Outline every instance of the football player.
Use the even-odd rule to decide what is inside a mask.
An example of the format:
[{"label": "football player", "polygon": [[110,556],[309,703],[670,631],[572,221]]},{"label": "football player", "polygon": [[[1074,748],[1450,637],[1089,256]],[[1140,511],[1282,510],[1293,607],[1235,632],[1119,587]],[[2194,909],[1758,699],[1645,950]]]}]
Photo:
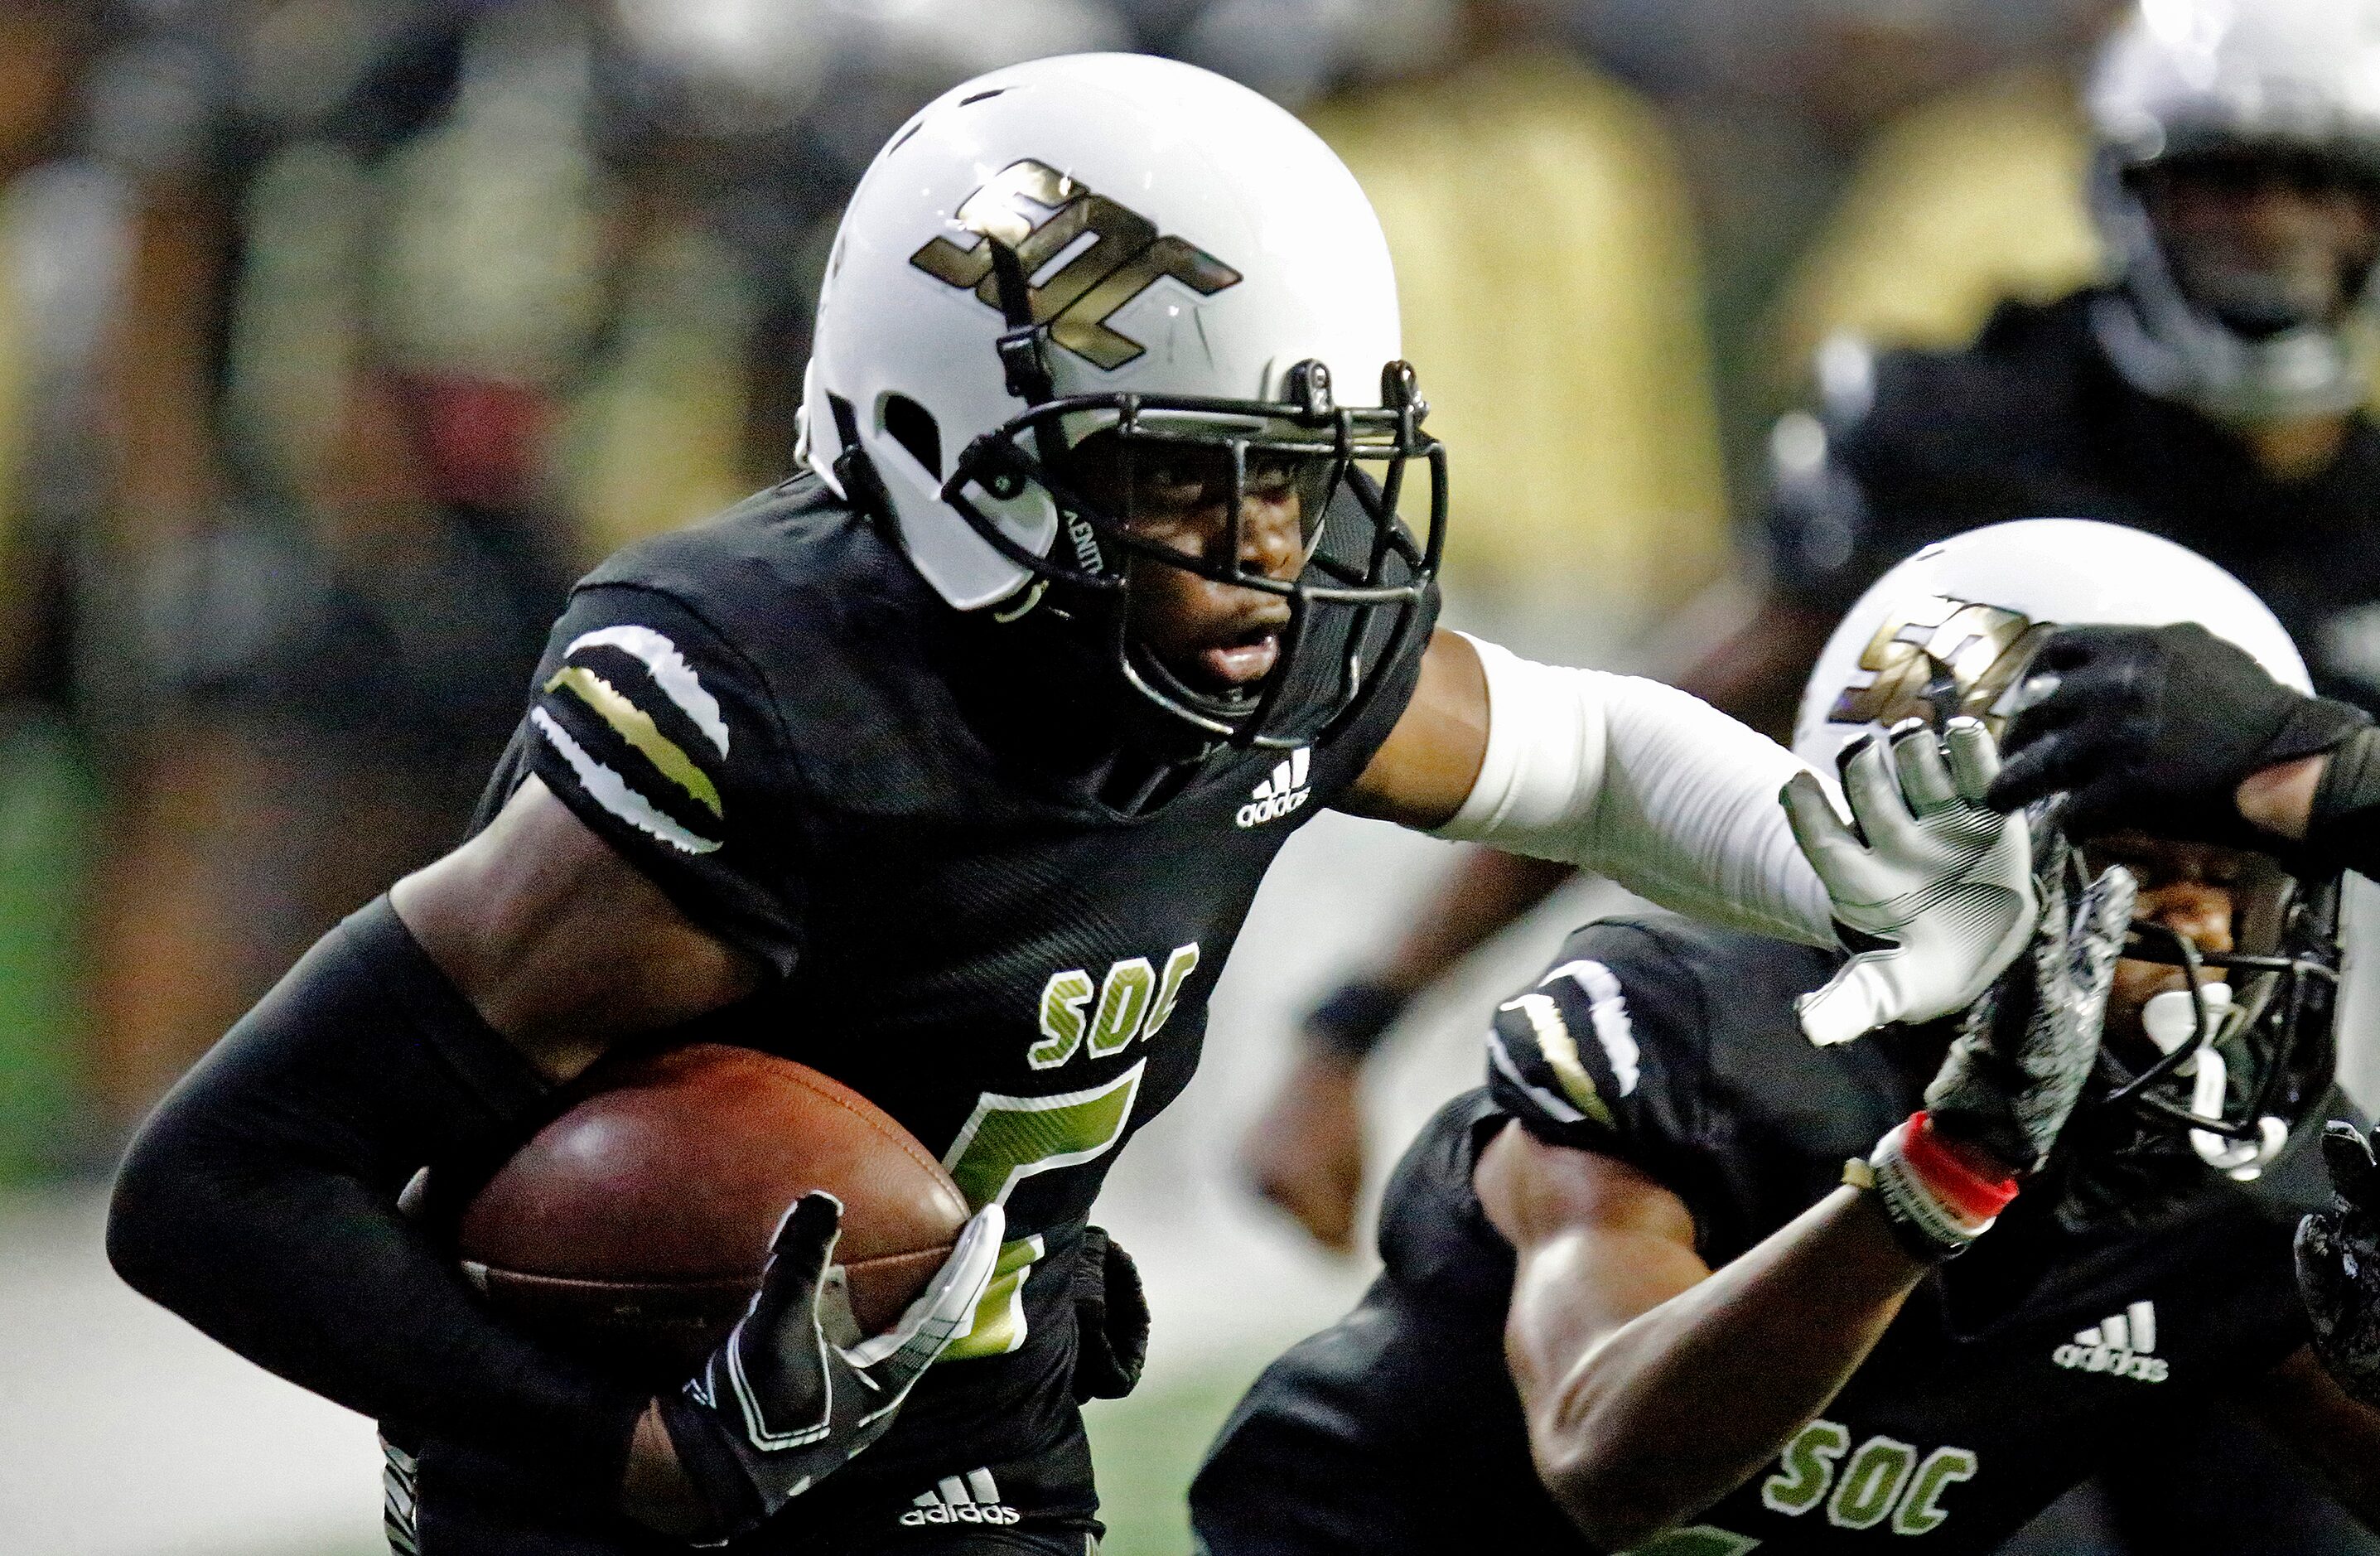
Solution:
[{"label": "football player", "polygon": [[[2275,850],[2305,870],[2380,873],[2380,731],[2363,711],[2283,685],[2237,646],[2188,625],[2067,628],[2049,637],[2020,697],[2011,760],[1992,787],[1996,801],[2015,806],[2070,789],[2069,808],[2079,815],[2132,815],[2165,835]],[[2295,1249],[2317,1350],[2336,1378],[2359,1400],[2380,1407],[2380,1178],[2374,1144],[2350,1123],[2333,1121],[2323,1140],[2337,1197],[2301,1223]]]},{"label": "football player", "polygon": [[[1792,756],[1683,695],[1644,682],[1535,665],[1433,626],[1446,465],[1399,348],[1395,288],[1377,221],[1347,171],[1287,114],[1216,76],[1149,57],[1087,55],[1020,65],[956,88],[899,130],[855,192],[832,250],[805,396],[804,474],[717,518],[618,555],[576,590],[472,838],[324,939],[167,1099],[133,1145],[118,1183],[108,1247],[128,1280],[249,1357],[383,1423],[394,1540],[428,1556],[645,1550],[657,1531],[751,1550],[1086,1550],[1099,1526],[1077,1399],[1127,1389],[1136,1368],[1129,1290],[1086,1217],[1116,1149],[1188,1081],[1212,985],[1264,870],[1293,827],[1326,806],[1575,859],[1688,910],[1811,943],[1862,948],[1800,1016],[1821,1038],[1964,1006],[2023,944],[2034,914],[2024,831],[1981,804],[1984,766],[1969,760],[1958,797],[1911,817],[1882,751],[1852,765],[1854,835]],[[941,1158],[979,1210],[942,1270],[892,1331],[853,1343],[829,1271],[841,1210],[816,1196],[789,1211],[752,1309],[686,1387],[657,1397],[491,1319],[444,1251],[456,1209],[608,1047],[688,1027],[815,1064],[877,1100]]]},{"label": "football player", "polygon": [[[1867,354],[1845,345],[1822,358],[1823,415],[1793,415],[1779,425],[1767,529],[1767,590],[1750,622],[1680,680],[1686,688],[1764,729],[1785,729],[1813,658],[1840,614],[1884,570],[1925,543],[1986,523],[2052,514],[2117,521],[2181,541],[2248,582],[2289,628],[2325,692],[2380,709],[2380,553],[2365,538],[2380,497],[2380,432],[2362,408],[2373,380],[2374,265],[2380,243],[2380,6],[2372,0],[2179,0],[2140,6],[2102,53],[2086,96],[2098,152],[2090,195],[2118,276],[2050,303],[2008,302],[1966,350]],[[1559,865],[1477,850],[1383,962],[1320,1003],[1276,1107],[1249,1133],[1250,1165],[1258,1185],[1326,1242],[1346,1243],[1362,1172],[1356,1069],[1420,991],[1568,877]]]},{"label": "football player", "polygon": [[[1450,1550],[1696,1552],[1990,1550],[2180,1403],[2238,1397],[2329,1476],[2365,1520],[2380,1517],[2380,1414],[2351,1401],[2315,1357],[2289,1257],[2316,1130],[2331,1102],[2330,995],[2338,961],[2336,874],[2230,847],[2156,841],[2137,831],[2155,811],[2102,811],[2075,856],[2037,844],[2046,907],[2033,956],[1964,1017],[1822,1049],[1795,1029],[1793,999],[1828,977],[1835,954],[1658,917],[1589,924],[1539,982],[1500,1008],[1490,1032],[1488,1085],[1442,1110],[1398,1167],[1382,1220],[1385,1271],[1353,1315],[1276,1362],[1237,1408],[1193,1489],[1194,1523],[1208,1556]],[[1949,796],[1925,723],[2005,711],[2053,620],[2143,625],[2180,618],[2301,693],[2307,676],[2281,626],[2238,581],[2168,541],[2085,520],[1998,525],[1928,549],[1881,579],[1836,630],[1803,696],[1795,748],[1815,763],[1889,728],[1919,796]],[[1970,629],[1957,654],[1908,629],[1948,602]]]}]

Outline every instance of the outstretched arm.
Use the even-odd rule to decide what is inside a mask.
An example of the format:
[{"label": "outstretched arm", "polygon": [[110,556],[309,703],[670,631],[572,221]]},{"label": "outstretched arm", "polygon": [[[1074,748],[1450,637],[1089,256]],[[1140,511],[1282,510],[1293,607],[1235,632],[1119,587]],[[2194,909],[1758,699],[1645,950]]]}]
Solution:
[{"label": "outstretched arm", "polygon": [[1484,1150],[1474,1181],[1491,1222],[1516,1249],[1517,1268],[1505,1334],[1507,1361],[1524,1404],[1533,1457],[1549,1493],[1588,1538],[1605,1549],[1625,1550],[1714,1504],[1779,1453],[1795,1431],[1819,1414],[1876,1343],[1927,1267],[1905,1249],[1874,1196],[1842,1187],[1715,1274],[1696,1256],[1691,1216],[1676,1197],[1633,1167],[1608,1156],[1541,1143],[1513,1124]]},{"label": "outstretched arm", "polygon": [[1656,901],[1695,916],[1814,944],[1834,944],[1828,891],[1799,852],[1775,796],[1803,765],[1778,745],[1682,692],[1638,678],[1533,663],[1460,634],[1441,631],[1432,642],[1408,711],[1341,807],[1360,814],[1601,871]]},{"label": "outstretched arm", "polygon": [[2015,953],[2033,923],[2033,893],[2022,826],[1980,804],[1997,760],[1981,724],[1953,721],[1946,771],[1933,736],[1914,721],[1848,759],[1845,789],[1859,835],[1832,808],[1820,780],[1783,748],[1684,693],[1637,678],[1536,664],[1456,634],[1438,635],[1404,714],[1342,806],[1354,811],[1598,870],[1655,901],[1698,918],[1814,944],[1834,945],[1838,922],[1872,942],[1802,1007],[1804,1028],[1816,1042],[1845,1040],[1880,1024],[1937,1016],[1970,1003]]},{"label": "outstretched arm", "polygon": [[[1245,1139],[1242,1161],[1257,1192],[1295,1219],[1316,1241],[1338,1250],[1351,1247],[1366,1162],[1358,1086],[1363,1064],[1414,1000],[1444,979],[1464,957],[1534,909],[1577,871],[1571,864],[1475,845],[1464,848],[1436,892],[1418,908],[1382,962],[1330,992],[1305,1022],[1289,1073]],[[1749,619],[1673,680],[1680,688],[1779,739],[1791,723],[1800,687],[1831,626],[1830,618],[1778,598],[1757,601]]]}]

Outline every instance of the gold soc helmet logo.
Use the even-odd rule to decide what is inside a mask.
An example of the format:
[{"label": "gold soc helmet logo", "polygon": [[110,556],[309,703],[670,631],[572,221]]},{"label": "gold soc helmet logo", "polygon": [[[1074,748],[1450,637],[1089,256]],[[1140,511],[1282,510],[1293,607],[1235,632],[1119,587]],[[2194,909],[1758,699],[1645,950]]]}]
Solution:
[{"label": "gold soc helmet logo", "polygon": [[1114,370],[1143,355],[1147,347],[1108,326],[1108,320],[1163,277],[1171,276],[1206,297],[1242,282],[1242,274],[1179,237],[1162,236],[1149,220],[1034,159],[1009,164],[967,198],[957,210],[956,224],[986,239],[968,249],[938,236],[911,256],[910,264],[955,288],[973,289],[984,306],[1002,310],[991,244],[1013,248],[1027,278],[1071,251],[1062,266],[1028,290],[1033,323],[1046,325],[1052,342],[1105,370]]},{"label": "gold soc helmet logo", "polygon": [[1843,687],[1827,716],[1829,723],[1894,724],[1911,716],[1924,719],[1938,730],[1951,717],[1965,715],[1985,720],[1998,737],[2004,721],[1991,711],[2022,674],[2042,641],[2056,626],[2008,609],[1937,595],[1924,595],[1905,602],[1889,611],[1858,659],[1857,668],[1875,674],[1869,684]]}]

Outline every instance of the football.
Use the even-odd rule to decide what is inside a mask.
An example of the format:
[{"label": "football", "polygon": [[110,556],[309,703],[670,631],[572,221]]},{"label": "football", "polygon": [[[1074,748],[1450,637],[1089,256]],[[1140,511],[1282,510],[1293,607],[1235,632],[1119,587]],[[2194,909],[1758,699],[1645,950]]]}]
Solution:
[{"label": "football", "polygon": [[730,1331],[757,1288],[771,1235],[785,1210],[803,1193],[822,1188],[842,1200],[844,1219],[836,1255],[861,1333],[887,1329],[940,1268],[969,1214],[959,1190],[936,1159],[895,1121],[859,1094],[809,1067],[751,1050],[704,1042],[600,1064],[582,1084],[585,1096],[526,1144],[469,1202],[460,1221],[458,1247],[467,1275],[494,1307],[528,1331],[617,1369],[663,1384],[683,1377]]}]

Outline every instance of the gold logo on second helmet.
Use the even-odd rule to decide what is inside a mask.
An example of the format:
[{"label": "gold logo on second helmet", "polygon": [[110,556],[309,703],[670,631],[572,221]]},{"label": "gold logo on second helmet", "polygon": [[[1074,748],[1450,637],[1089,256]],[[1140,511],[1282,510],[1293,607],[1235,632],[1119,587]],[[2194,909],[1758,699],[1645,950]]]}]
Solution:
[{"label": "gold logo on second helmet", "polygon": [[1180,237],[1160,235],[1150,221],[1034,159],[1011,164],[966,199],[956,213],[957,225],[984,237],[970,249],[938,236],[910,257],[912,265],[955,287],[974,289],[985,306],[1001,309],[990,243],[995,240],[1013,248],[1027,278],[1064,256],[1064,263],[1027,289],[1034,322],[1048,325],[1051,341],[1104,369],[1114,370],[1144,354],[1145,346],[1109,327],[1106,321],[1160,279],[1170,275],[1202,295],[1213,295],[1244,280],[1240,273]]},{"label": "gold logo on second helmet", "polygon": [[1861,654],[1857,668],[1875,673],[1868,685],[1844,687],[1828,715],[1831,723],[1893,724],[1913,715],[1938,727],[1952,716],[1985,718],[1999,733],[1991,710],[2022,673],[2042,639],[2056,628],[2008,609],[1927,594],[1906,601],[1888,613]]}]

